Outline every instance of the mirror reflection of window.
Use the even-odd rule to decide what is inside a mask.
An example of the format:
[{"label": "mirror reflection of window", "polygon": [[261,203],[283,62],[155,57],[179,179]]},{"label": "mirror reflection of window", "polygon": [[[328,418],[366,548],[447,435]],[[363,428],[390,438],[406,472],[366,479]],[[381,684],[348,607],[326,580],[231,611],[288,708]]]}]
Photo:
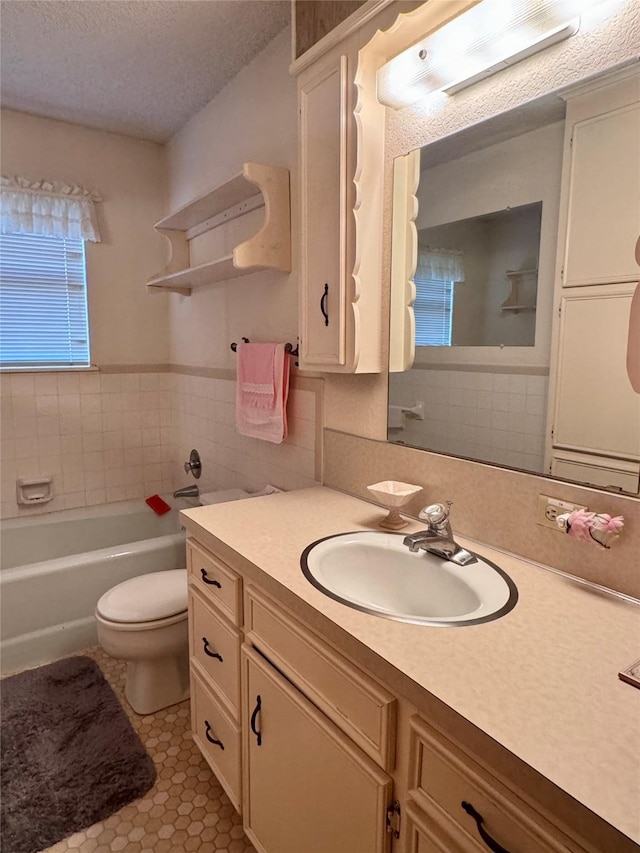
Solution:
[{"label": "mirror reflection of window", "polygon": [[414,308],[416,323],[416,346],[466,346],[531,347],[535,345],[537,285],[537,273],[541,236],[542,202],[535,202],[418,230],[419,247],[415,277],[416,297]]},{"label": "mirror reflection of window", "polygon": [[413,307],[415,319],[415,346],[452,346],[452,327],[454,292],[454,284],[464,282],[464,270],[461,252],[419,247],[414,282],[416,290],[416,297]]}]

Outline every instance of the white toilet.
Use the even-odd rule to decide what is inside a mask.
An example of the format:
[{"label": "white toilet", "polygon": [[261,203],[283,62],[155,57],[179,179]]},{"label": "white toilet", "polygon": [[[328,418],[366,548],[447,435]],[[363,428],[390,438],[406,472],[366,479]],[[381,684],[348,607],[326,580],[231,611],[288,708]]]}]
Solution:
[{"label": "white toilet", "polygon": [[133,578],[117,585],[108,591],[99,599],[95,613],[99,644],[110,656],[128,662],[125,687],[125,695],[133,710],[142,715],[149,714],[189,698],[187,598],[187,569],[178,569],[152,573]]},{"label": "white toilet", "polygon": [[[189,694],[188,635],[187,608],[187,569],[177,569],[157,572],[136,577],[119,584],[108,591],[99,599],[95,613],[99,644],[112,658],[128,661],[125,688],[125,695],[133,710],[144,716],[187,699]],[[199,496],[200,504],[205,505],[242,499],[251,496],[246,491],[239,489],[213,491]]]}]

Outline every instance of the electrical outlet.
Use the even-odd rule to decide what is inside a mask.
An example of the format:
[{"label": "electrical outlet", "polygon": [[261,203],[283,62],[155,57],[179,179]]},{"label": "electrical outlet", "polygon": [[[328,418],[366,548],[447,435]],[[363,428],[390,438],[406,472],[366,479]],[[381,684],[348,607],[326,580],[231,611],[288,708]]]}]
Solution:
[{"label": "electrical outlet", "polygon": [[536,518],[537,524],[555,529],[560,530],[556,522],[557,516],[566,513],[581,509],[587,509],[582,505],[578,505],[552,497],[544,495],[539,495],[538,500]]}]

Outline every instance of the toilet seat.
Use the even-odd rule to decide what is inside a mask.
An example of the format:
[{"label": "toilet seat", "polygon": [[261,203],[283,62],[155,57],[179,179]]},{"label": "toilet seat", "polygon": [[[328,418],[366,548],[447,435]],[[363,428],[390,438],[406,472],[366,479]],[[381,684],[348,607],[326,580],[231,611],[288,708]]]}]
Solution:
[{"label": "toilet seat", "polygon": [[169,625],[187,617],[187,573],[186,568],[145,574],[125,581],[115,586],[102,595],[96,607],[96,617],[106,623],[111,623],[125,631],[129,625],[133,629],[145,628],[150,629],[159,625]]},{"label": "toilet seat", "polygon": [[130,632],[135,632],[150,631],[169,626],[187,620],[188,614],[187,610],[182,611],[170,617],[142,622],[121,622],[108,619],[101,615],[96,608],[95,617],[96,621],[104,626],[118,631],[123,633]]}]

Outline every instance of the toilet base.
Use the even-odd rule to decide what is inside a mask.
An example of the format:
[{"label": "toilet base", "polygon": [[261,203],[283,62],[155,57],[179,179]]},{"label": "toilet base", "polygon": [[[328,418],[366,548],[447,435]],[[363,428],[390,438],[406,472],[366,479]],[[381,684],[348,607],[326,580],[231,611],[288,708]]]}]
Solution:
[{"label": "toilet base", "polygon": [[160,710],[188,699],[190,694],[189,683],[188,650],[175,656],[158,659],[128,661],[125,685],[125,697],[132,708],[137,714],[148,715]]}]

